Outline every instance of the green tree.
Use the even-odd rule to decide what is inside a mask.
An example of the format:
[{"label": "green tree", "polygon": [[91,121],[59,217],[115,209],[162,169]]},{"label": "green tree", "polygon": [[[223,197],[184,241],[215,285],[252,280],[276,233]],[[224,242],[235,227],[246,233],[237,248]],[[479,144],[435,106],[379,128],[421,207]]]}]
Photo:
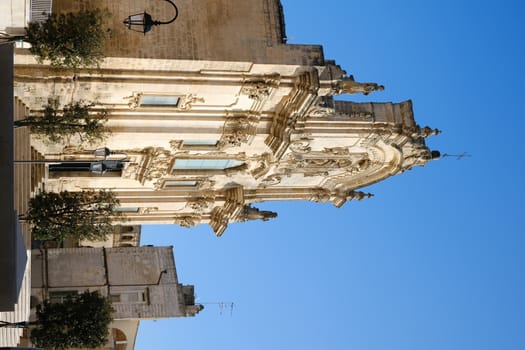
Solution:
[{"label": "green tree", "polygon": [[42,192],[30,199],[28,211],[24,218],[31,223],[32,237],[39,240],[52,240],[61,242],[68,238],[96,241],[106,239],[107,235],[113,232],[112,220],[121,213],[114,210],[119,206],[119,201],[111,191],[89,191],[73,192],[63,191],[59,193],[49,192]]},{"label": "green tree", "polygon": [[105,29],[104,20],[109,12],[98,9],[93,10],[84,10],[74,13],[52,13],[45,22],[30,22],[26,30],[26,35],[12,36],[5,33],[0,33],[0,43],[9,43],[17,41],[24,41],[31,44],[30,52],[35,55],[40,62],[48,59],[53,66],[62,66],[72,68],[98,66],[104,58],[103,48],[109,31]]},{"label": "green tree", "polygon": [[112,320],[112,314],[113,310],[109,299],[100,295],[98,292],[91,292],[87,291],[81,294],[67,297],[65,301],[61,303],[52,303],[48,301],[36,306],[36,313],[37,321],[32,324],[30,335],[31,340],[36,346],[48,349],[62,350],[75,347],[82,348],[94,348],[102,346],[107,342],[108,336],[108,327]]},{"label": "green tree", "polygon": [[104,109],[93,114],[92,111],[95,104],[92,102],[78,101],[70,103],[60,108],[58,98],[49,98],[47,105],[42,106],[44,109],[41,115],[29,115],[24,119],[13,122],[15,127],[29,126],[32,132],[40,135],[54,143],[60,143],[74,135],[78,136],[81,142],[87,142],[91,144],[103,140],[108,132],[104,126],[107,121],[107,113]]}]

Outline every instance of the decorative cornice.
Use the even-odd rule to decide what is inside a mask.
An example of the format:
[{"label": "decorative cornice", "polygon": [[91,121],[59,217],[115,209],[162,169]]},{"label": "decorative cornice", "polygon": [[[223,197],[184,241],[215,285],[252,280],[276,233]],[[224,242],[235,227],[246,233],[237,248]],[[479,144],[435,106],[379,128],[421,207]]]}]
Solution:
[{"label": "decorative cornice", "polygon": [[225,203],[223,207],[215,207],[211,214],[210,225],[214,231],[217,236],[219,237],[223,234],[227,227],[229,222],[231,221],[240,214],[244,207],[244,191],[242,187],[235,187],[237,188],[232,188],[225,191]]},{"label": "decorative cornice", "polygon": [[278,107],[274,115],[270,129],[270,134],[265,141],[274,154],[275,158],[280,158],[285,151],[289,144],[292,131],[296,128],[296,120],[305,118],[313,102],[316,100],[319,87],[318,71],[313,68],[298,75],[295,81],[295,86],[288,96],[284,99]]},{"label": "decorative cornice", "polygon": [[328,189],[324,188],[315,188],[311,190],[311,194],[310,201],[317,202],[326,202],[330,201],[332,204],[338,208],[344,205],[347,201],[354,200],[361,200],[365,198],[369,198],[373,197],[373,194],[359,191],[350,190],[343,188],[337,188],[333,190]]}]

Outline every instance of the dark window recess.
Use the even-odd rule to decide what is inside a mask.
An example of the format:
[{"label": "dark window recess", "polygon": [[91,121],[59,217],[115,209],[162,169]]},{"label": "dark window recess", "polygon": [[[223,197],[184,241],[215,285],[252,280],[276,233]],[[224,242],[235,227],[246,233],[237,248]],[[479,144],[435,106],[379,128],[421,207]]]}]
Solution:
[{"label": "dark window recess", "polygon": [[[49,164],[49,171],[54,172],[61,171],[59,172],[66,171],[72,171],[79,172],[83,171],[90,172],[91,170],[91,166],[92,162],[61,162],[63,163]],[[123,165],[122,161],[116,160],[104,160],[103,162],[106,166],[107,171],[121,171]]]}]

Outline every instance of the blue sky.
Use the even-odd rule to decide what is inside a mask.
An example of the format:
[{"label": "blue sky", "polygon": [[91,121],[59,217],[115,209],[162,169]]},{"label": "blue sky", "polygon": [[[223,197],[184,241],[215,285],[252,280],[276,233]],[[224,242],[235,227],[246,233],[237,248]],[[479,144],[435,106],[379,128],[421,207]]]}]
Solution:
[{"label": "blue sky", "polygon": [[[290,43],[323,44],[327,59],[334,59],[358,80],[384,84],[387,90],[364,97],[348,96],[348,100],[394,101],[413,100],[417,123],[444,130],[442,134],[427,140],[430,147],[451,154],[467,152],[472,156],[461,160],[445,158],[364,189],[375,194],[375,198],[347,204],[340,210],[328,204],[294,202],[261,204],[260,208],[279,212],[277,220],[230,225],[223,238],[216,238],[208,226],[186,229],[174,225],[143,227],[143,244],[173,245],[180,282],[195,285],[198,301],[207,307],[197,317],[142,322],[136,349],[147,349],[313,349],[406,349],[525,349],[525,233],[522,225],[524,188],[520,141],[525,128],[523,111],[524,53],[523,5],[519,1],[413,0],[342,1],[283,0]],[[213,302],[235,303],[232,311]]]}]

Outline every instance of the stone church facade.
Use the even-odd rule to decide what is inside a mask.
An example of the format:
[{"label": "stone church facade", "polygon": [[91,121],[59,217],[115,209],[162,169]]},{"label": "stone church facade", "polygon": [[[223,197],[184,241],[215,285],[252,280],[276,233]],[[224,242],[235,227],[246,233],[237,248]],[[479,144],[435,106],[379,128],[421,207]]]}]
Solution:
[{"label": "stone church facade", "polygon": [[[266,220],[276,217],[276,213],[258,210],[256,202],[291,200],[330,202],[339,207],[349,200],[358,200],[371,196],[359,189],[428,162],[439,155],[426,147],[425,138],[439,131],[416,125],[411,101],[396,103],[358,103],[336,100],[340,94],[368,94],[384,88],[379,84],[358,82],[333,61],[324,58],[322,47],[314,45],[290,45],[286,43],[283,12],[279,0],[213,0],[178,1],[179,19],[172,24],[155,28],[145,36],[127,30],[121,21],[131,13],[144,11],[135,1],[76,1],[56,0],[53,5],[56,11],[76,10],[88,6],[109,7],[111,34],[106,51],[107,57],[99,69],[64,70],[36,63],[32,57],[20,51],[15,57],[15,94],[34,112],[39,112],[50,96],[58,97],[62,105],[76,100],[97,101],[97,106],[110,114],[106,125],[110,133],[101,145],[89,145],[74,139],[65,144],[49,144],[34,136],[32,146],[47,159],[58,161],[47,167],[45,187],[48,191],[95,189],[111,189],[119,197],[126,224],[176,224],[186,227],[208,223],[219,237],[230,223],[257,219]],[[79,168],[77,163],[83,160],[88,165],[96,161],[92,153],[98,147],[106,147],[112,151],[104,161],[111,170],[102,175],[92,173],[89,166]],[[161,1],[141,1],[158,18],[170,9]]]}]

